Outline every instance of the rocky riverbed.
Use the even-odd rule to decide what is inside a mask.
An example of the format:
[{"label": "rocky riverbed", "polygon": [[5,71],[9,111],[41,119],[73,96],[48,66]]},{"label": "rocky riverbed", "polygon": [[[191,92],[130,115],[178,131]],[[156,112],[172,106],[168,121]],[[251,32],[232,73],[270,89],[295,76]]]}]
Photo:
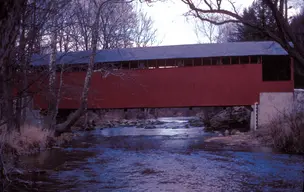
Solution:
[{"label": "rocky riverbed", "polygon": [[[187,118],[187,122],[184,126],[184,128],[197,127],[204,127],[205,131],[215,132],[224,135],[231,135],[240,134],[240,132],[244,132],[249,131],[250,117],[251,110],[245,107],[228,107],[224,108],[206,108],[199,113],[197,113],[196,117]],[[96,113],[89,111],[86,117],[81,117],[75,125],[73,130],[93,130],[96,128],[104,128],[127,127],[134,127],[140,128],[153,129],[159,127],[165,123],[156,118],[144,119],[138,119],[106,118],[102,118]],[[169,128],[164,126],[163,128]]]}]

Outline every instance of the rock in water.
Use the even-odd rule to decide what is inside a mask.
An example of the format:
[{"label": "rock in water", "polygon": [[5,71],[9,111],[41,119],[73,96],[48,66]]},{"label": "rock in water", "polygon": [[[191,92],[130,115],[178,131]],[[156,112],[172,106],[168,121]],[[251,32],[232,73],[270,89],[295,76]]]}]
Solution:
[{"label": "rock in water", "polygon": [[156,127],[152,125],[147,125],[143,128],[148,129],[155,129]]},{"label": "rock in water", "polygon": [[238,129],[240,128],[245,129],[249,125],[250,119],[250,110],[245,107],[229,107],[227,108],[222,110],[214,114],[207,119],[202,118],[206,125],[206,130],[221,130],[237,128]]},{"label": "rock in water", "polygon": [[144,126],[140,124],[135,127],[137,128],[144,128]]},{"label": "rock in water", "polygon": [[199,119],[190,119],[189,121],[189,125],[193,127],[203,127],[204,125],[204,123]]},{"label": "rock in water", "polygon": [[153,124],[156,125],[163,125],[164,123],[164,122],[157,120],[156,121],[155,120]]},{"label": "rock in water", "polygon": [[231,135],[236,135],[237,130],[235,129],[234,129],[231,131]]},{"label": "rock in water", "polygon": [[224,134],[226,135],[224,136],[228,136],[229,135],[229,131],[227,129]]},{"label": "rock in water", "polygon": [[239,131],[237,131],[236,130],[235,135],[242,135],[244,134]]}]

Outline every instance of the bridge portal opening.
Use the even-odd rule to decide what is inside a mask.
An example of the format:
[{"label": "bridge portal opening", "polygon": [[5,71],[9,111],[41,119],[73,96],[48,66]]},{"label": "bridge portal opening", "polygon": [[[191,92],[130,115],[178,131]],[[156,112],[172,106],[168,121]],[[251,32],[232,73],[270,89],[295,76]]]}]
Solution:
[{"label": "bridge portal opening", "polygon": [[290,58],[287,56],[264,56],[262,59],[262,73],[263,81],[287,81],[291,80],[291,71]]}]

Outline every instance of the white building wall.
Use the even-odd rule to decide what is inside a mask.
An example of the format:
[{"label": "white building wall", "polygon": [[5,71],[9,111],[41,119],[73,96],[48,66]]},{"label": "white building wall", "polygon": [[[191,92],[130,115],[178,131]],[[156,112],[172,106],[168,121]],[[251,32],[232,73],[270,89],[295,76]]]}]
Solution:
[{"label": "white building wall", "polygon": [[292,92],[263,92],[265,93],[260,93],[260,98],[258,110],[258,127],[261,127],[267,124],[274,118],[281,114],[286,113],[291,113],[293,109],[294,105],[294,93]]}]

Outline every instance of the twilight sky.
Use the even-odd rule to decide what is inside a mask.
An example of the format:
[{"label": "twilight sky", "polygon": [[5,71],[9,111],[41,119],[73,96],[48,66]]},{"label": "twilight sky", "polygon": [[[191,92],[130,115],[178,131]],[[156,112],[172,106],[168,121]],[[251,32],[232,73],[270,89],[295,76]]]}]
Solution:
[{"label": "twilight sky", "polygon": [[[193,20],[191,21],[187,21],[186,17],[182,15],[189,10],[187,6],[179,0],[168,0],[165,2],[161,2],[153,3],[149,6],[144,3],[142,4],[143,8],[153,19],[155,23],[154,24],[158,31],[158,38],[160,42],[159,45],[166,45],[189,44],[198,43],[194,30]],[[241,9],[250,5],[254,0],[235,0],[237,8]],[[202,40],[203,42],[207,42],[207,40]],[[228,9],[231,7],[229,5]]]}]

